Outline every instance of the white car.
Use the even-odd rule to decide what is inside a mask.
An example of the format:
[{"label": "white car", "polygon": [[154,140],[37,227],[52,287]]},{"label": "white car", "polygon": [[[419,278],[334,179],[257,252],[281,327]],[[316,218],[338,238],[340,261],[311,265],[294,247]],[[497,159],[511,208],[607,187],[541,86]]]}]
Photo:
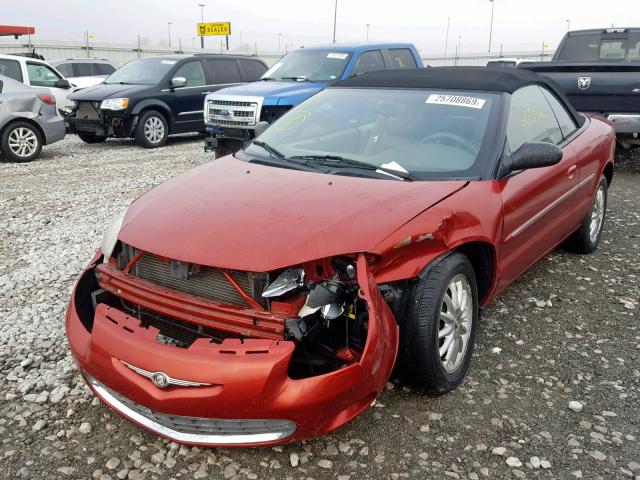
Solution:
[{"label": "white car", "polygon": [[536,61],[534,60],[524,58],[508,57],[500,57],[502,58],[497,58],[487,61],[486,67],[495,68],[516,68],[519,64],[524,63],[532,63]]},{"label": "white car", "polygon": [[67,99],[68,95],[72,93],[77,88],[54,67],[44,61],[27,57],[16,55],[0,55],[0,74],[18,81],[30,86],[39,87],[47,87],[55,99],[59,109],[72,108],[73,102]]},{"label": "white car", "polygon": [[49,63],[53,66],[77,87],[84,88],[100,84],[105,78],[113,73],[118,68],[116,64],[106,59],[86,58],[70,58],[62,60],[51,60]]}]

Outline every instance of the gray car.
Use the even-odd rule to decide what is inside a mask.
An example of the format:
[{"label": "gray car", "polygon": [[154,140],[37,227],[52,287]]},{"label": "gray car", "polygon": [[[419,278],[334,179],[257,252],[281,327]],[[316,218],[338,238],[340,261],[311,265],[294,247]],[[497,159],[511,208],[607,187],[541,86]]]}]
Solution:
[{"label": "gray car", "polygon": [[65,135],[65,124],[56,107],[55,97],[45,88],[36,88],[30,87],[5,76],[0,75],[0,150],[5,161],[18,162],[30,162],[39,156],[43,145],[47,145],[63,139]]}]

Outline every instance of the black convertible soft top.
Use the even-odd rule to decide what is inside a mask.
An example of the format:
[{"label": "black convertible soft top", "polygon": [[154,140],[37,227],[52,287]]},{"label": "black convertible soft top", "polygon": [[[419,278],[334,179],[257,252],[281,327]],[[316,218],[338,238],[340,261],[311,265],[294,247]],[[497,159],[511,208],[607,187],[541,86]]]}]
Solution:
[{"label": "black convertible soft top", "polygon": [[492,69],[484,67],[432,67],[415,70],[392,70],[376,71],[353,77],[334,84],[332,88],[392,88],[464,90],[512,93],[522,87],[533,84],[539,84],[550,90],[565,106],[580,127],[585,121],[583,116],[577,113],[560,88],[554,81],[549,78],[527,70],[513,69]]}]

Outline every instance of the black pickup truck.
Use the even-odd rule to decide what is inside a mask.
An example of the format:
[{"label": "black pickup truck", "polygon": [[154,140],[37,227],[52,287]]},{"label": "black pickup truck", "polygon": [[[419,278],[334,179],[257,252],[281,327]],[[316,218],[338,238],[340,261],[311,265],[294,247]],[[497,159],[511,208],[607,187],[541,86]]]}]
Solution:
[{"label": "black pickup truck", "polygon": [[614,124],[620,143],[626,147],[632,144],[640,144],[639,134],[640,130],[640,28],[609,28],[567,32],[550,62],[530,63],[522,63],[517,67],[535,71],[551,78],[559,84],[578,111],[599,113],[607,117]]}]

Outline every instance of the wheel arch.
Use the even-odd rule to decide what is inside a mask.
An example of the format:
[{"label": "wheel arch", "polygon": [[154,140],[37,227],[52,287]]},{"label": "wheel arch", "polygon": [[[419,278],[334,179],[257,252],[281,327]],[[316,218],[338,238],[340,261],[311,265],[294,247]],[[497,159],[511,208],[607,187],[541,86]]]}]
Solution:
[{"label": "wheel arch", "polygon": [[139,103],[133,108],[132,114],[137,116],[134,127],[133,128],[137,127],[138,120],[141,115],[150,110],[156,110],[163,114],[169,126],[170,133],[174,127],[174,121],[172,112],[170,107],[166,103],[156,99],[150,99]]},{"label": "wheel arch", "polygon": [[497,282],[497,265],[496,261],[497,257],[494,245],[488,242],[479,240],[475,240],[459,244],[442,254],[431,260],[420,273],[419,278],[427,275],[430,269],[443,259],[454,253],[459,252],[465,255],[469,260],[474,270],[478,289],[478,299],[480,305],[484,305],[488,299]]},{"label": "wheel arch", "polygon": [[610,187],[613,179],[614,169],[613,163],[609,162],[605,165],[605,166],[602,173],[605,177],[606,178],[608,187]]},{"label": "wheel arch", "polygon": [[45,134],[43,130],[37,122],[32,119],[28,117],[16,116],[0,127],[0,137],[3,135],[7,128],[16,123],[22,122],[27,123],[34,127],[39,133],[42,139],[43,146],[47,144],[47,139]]}]

